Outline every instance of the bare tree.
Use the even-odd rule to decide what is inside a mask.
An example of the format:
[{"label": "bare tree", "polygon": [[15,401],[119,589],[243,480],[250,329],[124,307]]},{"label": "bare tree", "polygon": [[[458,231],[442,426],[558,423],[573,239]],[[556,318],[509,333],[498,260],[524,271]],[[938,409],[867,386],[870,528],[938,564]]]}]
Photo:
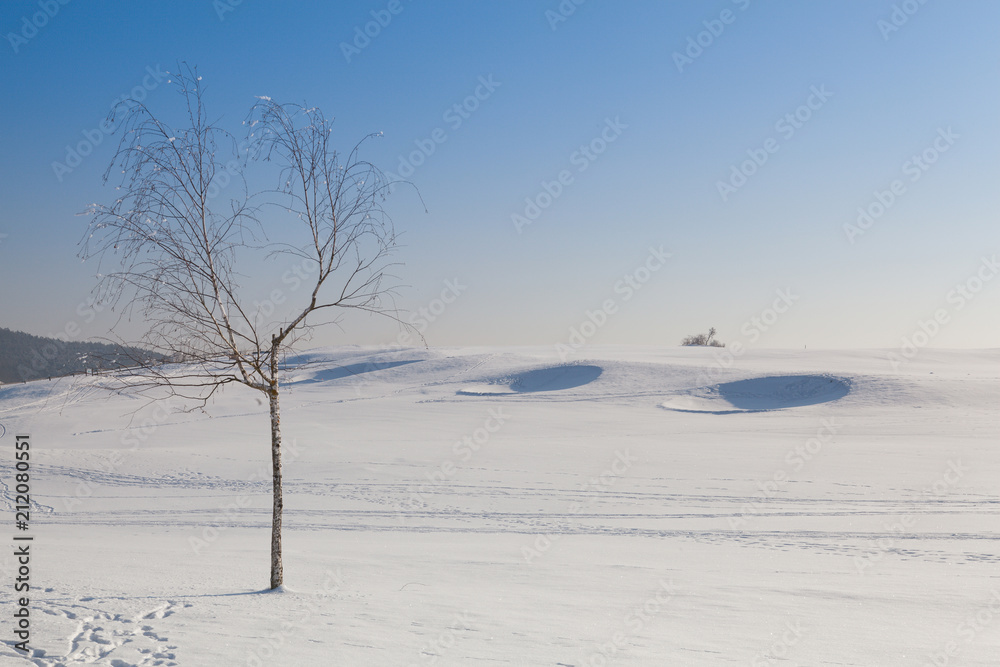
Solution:
[{"label": "bare tree", "polygon": [[725,347],[725,344],[719,341],[714,339],[717,330],[713,327],[709,329],[708,334],[698,334],[690,336],[686,336],[681,343],[682,346],[700,346],[721,347]]},{"label": "bare tree", "polygon": [[[380,169],[358,157],[361,142],[343,156],[331,146],[332,123],[317,109],[259,99],[247,118],[248,136],[244,145],[209,121],[203,103],[203,88],[196,69],[185,66],[173,77],[186,107],[187,128],[174,130],[142,104],[131,102],[113,112],[123,114],[123,135],[104,182],[116,168],[121,170],[120,196],[110,205],[91,205],[92,220],[80,254],[114,266],[98,283],[104,298],[145,319],[147,330],[138,345],[184,364],[174,365],[141,364],[127,380],[133,390],[162,387],[201,406],[221,387],[239,383],[265,394],[269,403],[273,486],[270,589],[282,586],[282,475],[279,397],[283,354],[317,326],[339,322],[339,313],[353,309],[386,316],[407,327],[396,315],[388,259],[398,240],[383,205],[389,184]],[[286,318],[274,318],[255,307],[240,283],[247,277],[237,269],[285,255],[302,259],[313,267],[301,301]],[[265,161],[278,165],[279,187],[249,196],[243,171],[248,164],[263,166]],[[271,226],[282,241],[269,240]]]}]

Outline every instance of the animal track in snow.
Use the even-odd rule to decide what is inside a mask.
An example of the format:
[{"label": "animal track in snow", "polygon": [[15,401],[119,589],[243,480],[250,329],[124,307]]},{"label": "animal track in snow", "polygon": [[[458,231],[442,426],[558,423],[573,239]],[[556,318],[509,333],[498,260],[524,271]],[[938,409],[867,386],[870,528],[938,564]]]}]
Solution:
[{"label": "animal track in snow", "polygon": [[[66,639],[66,652],[60,655],[52,655],[47,651],[35,649],[26,657],[27,663],[40,667],[67,667],[71,665],[96,665],[110,667],[165,667],[178,666],[175,646],[152,625],[145,622],[162,620],[172,615],[179,609],[191,607],[189,603],[167,601],[152,609],[133,615],[113,614],[79,604],[66,606],[55,603],[40,602],[40,612],[75,622],[77,629]],[[6,654],[0,648],[0,658]]]}]

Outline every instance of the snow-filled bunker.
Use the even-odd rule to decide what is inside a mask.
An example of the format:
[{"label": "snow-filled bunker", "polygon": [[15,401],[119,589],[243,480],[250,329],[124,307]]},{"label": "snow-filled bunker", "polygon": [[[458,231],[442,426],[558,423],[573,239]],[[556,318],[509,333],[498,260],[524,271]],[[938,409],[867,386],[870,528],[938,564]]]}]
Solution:
[{"label": "snow-filled bunker", "polygon": [[482,384],[470,385],[457,392],[463,395],[502,395],[557,391],[576,388],[591,383],[603,373],[601,366],[581,364],[562,365],[540,368],[490,379]]},{"label": "snow-filled bunker", "polygon": [[671,398],[660,405],[667,409],[686,412],[701,412],[719,414],[766,411],[807,406],[834,401],[844,397],[850,392],[851,387],[848,381],[837,377],[825,375],[784,375],[753,378],[701,388]]},{"label": "snow-filled bunker", "polygon": [[339,365],[310,372],[294,379],[288,384],[302,384],[321,383],[348,378],[353,378],[365,374],[389,369],[422,361],[421,359],[406,359],[408,360],[377,361],[361,362],[345,365]]}]

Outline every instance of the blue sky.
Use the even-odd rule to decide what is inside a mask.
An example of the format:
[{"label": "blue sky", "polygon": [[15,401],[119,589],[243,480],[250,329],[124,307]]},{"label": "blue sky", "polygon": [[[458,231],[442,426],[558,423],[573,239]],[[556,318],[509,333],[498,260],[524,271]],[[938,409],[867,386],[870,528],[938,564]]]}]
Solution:
[{"label": "blue sky", "polygon": [[[410,177],[426,205],[403,189],[388,204],[405,244],[399,251],[402,308],[427,311],[425,336],[432,345],[564,344],[580,331],[586,343],[677,344],[683,336],[716,327],[722,340],[754,347],[900,347],[907,341],[934,347],[996,347],[1000,330],[1000,285],[992,259],[1000,250],[998,212],[1000,5],[986,0],[957,3],[881,0],[648,2],[423,2],[411,0],[342,3],[209,0],[151,3],[14,0],[0,4],[0,81],[6,97],[0,129],[0,282],[1,326],[47,335],[78,325],[77,339],[105,336],[112,320],[106,311],[94,318],[87,304],[97,267],[76,257],[87,203],[113,198],[100,179],[118,139],[96,131],[117,97],[135,94],[168,119],[178,112],[178,98],[161,74],[185,60],[203,75],[210,114],[235,133],[257,95],[318,106],[336,119],[336,143],[346,149],[370,131],[385,134],[366,146],[365,156],[390,173],[420,161]],[[388,343],[398,331],[384,322],[355,318],[317,335],[316,343]],[[264,299],[288,267],[275,264],[247,284]],[[69,171],[56,167],[80,143],[97,145]],[[650,248],[671,254],[650,272]],[[865,229],[857,226],[859,208],[875,213]],[[453,300],[446,280],[461,287]]]}]

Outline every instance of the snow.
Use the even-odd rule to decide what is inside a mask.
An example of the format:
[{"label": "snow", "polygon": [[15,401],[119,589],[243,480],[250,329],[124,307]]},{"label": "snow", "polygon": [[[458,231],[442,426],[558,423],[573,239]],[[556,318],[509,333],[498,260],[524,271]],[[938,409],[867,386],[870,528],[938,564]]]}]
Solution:
[{"label": "snow", "polygon": [[517,373],[489,378],[485,384],[464,384],[458,391],[458,395],[493,395],[523,393],[559,391],[579,387],[594,381],[602,374],[603,370],[600,366],[579,364],[564,364],[527,370]]},{"label": "snow", "polygon": [[850,391],[850,380],[822,375],[791,375],[758,377],[706,387],[700,387],[681,394],[663,403],[663,407],[671,410],[725,414],[736,412],[755,412],[784,409],[834,401],[846,396]]},{"label": "snow", "polygon": [[708,348],[590,347],[564,362],[550,348],[374,349],[351,347],[314,350],[296,357],[281,399],[285,457],[285,588],[267,593],[270,516],[268,405],[250,390],[227,388],[202,412],[184,413],[180,402],[106,394],[89,376],[0,386],[2,502],[12,523],[13,435],[32,435],[32,633],[30,657],[18,657],[11,641],[13,549],[0,556],[0,665],[213,665],[563,665],[995,665],[1000,649],[998,378],[1000,351],[928,349],[894,369],[883,351],[749,351],[735,359]]}]

